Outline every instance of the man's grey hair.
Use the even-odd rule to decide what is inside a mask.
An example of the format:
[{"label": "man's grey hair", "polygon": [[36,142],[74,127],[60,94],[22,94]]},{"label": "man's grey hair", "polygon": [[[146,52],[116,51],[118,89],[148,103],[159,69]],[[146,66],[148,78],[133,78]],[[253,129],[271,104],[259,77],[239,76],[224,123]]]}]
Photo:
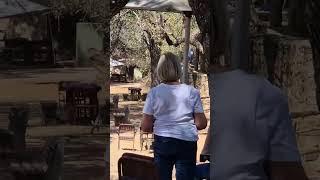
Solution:
[{"label": "man's grey hair", "polygon": [[180,79],[181,75],[181,65],[178,56],[170,52],[165,52],[160,58],[157,67],[157,73],[158,77],[161,82],[172,82],[177,81]]}]

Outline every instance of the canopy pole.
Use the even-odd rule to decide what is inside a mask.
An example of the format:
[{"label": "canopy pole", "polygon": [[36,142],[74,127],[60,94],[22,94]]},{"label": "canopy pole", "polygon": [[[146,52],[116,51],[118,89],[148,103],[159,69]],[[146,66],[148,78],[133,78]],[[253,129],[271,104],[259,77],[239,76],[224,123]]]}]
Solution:
[{"label": "canopy pole", "polygon": [[188,57],[190,41],[190,33],[191,21],[192,13],[190,12],[184,12],[185,16],[185,39],[184,37],[185,43],[184,53],[183,64],[183,75],[182,82],[186,84],[189,84],[189,75],[188,71],[189,67],[188,68],[189,62],[189,57]]}]

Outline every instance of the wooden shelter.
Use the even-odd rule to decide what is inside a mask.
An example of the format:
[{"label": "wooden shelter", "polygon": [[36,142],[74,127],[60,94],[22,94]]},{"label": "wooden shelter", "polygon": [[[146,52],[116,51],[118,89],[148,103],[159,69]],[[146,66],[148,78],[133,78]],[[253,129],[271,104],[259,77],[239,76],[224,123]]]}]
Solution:
[{"label": "wooden shelter", "polygon": [[46,12],[50,10],[48,7],[38,4],[28,0],[1,0],[0,3],[0,18],[6,18],[16,16],[24,16],[28,14],[34,14],[44,12]]},{"label": "wooden shelter", "polygon": [[[30,31],[28,35],[25,36],[26,32],[16,33],[12,33],[16,31],[9,28],[9,24],[5,31],[5,35],[2,40],[4,45],[1,56],[4,61],[21,63],[29,65],[33,65],[39,62],[47,64],[54,64],[55,60],[53,51],[52,36],[52,32],[50,20],[48,17],[49,11],[50,13],[50,8],[39,4],[29,0],[0,0],[0,20],[8,19],[11,28],[15,28],[17,25],[21,26],[22,31],[26,31],[26,27]],[[42,25],[39,28],[39,22]],[[32,23],[37,21],[38,23]],[[23,34],[24,36],[20,36]]]}]

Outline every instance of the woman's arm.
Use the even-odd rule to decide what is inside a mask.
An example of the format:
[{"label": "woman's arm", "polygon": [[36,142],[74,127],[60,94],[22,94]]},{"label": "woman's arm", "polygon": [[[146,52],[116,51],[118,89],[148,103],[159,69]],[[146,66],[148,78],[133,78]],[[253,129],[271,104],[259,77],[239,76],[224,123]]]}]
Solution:
[{"label": "woman's arm", "polygon": [[144,113],[143,115],[143,119],[141,123],[141,130],[145,132],[153,132],[153,128],[154,118],[152,115],[149,115]]},{"label": "woman's arm", "polygon": [[145,132],[153,132],[153,131],[154,115],[153,117],[154,112],[153,107],[154,107],[153,103],[153,99],[152,90],[150,90],[148,94],[144,105],[143,112],[143,118],[141,124],[141,130]]},{"label": "woman's arm", "polygon": [[206,128],[207,126],[207,121],[206,117],[204,113],[194,113],[194,116],[195,124],[198,130],[202,130]]},{"label": "woman's arm", "polygon": [[205,129],[207,125],[207,121],[206,116],[205,116],[203,107],[199,90],[194,90],[191,94],[191,98],[194,104],[193,105],[193,109],[194,121],[197,128],[199,130]]}]

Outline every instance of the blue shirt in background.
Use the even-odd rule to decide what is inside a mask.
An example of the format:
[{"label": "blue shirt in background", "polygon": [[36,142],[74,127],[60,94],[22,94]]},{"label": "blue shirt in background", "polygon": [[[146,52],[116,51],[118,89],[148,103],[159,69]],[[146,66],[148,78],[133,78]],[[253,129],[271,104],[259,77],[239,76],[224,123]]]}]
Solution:
[{"label": "blue shirt in background", "polygon": [[156,87],[152,88],[148,94],[144,107],[143,113],[154,116],[155,120],[153,130],[155,135],[174,138],[187,141],[198,141],[198,134],[196,126],[194,122],[194,113],[204,113],[199,91],[193,87],[185,84],[173,85],[164,84],[162,83]]}]

